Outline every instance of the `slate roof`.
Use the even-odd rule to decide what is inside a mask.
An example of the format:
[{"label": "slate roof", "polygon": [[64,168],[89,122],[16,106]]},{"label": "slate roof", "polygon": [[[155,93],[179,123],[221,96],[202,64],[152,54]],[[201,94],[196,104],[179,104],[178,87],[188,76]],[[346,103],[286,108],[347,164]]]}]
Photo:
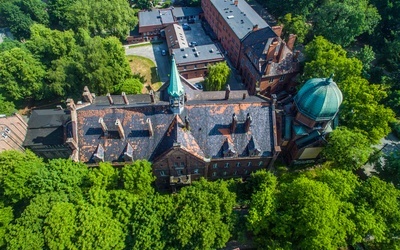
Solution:
[{"label": "slate roof", "polygon": [[138,16],[139,14],[139,27],[151,26],[174,23],[174,18],[171,10],[169,9],[153,9],[151,10],[139,11]]},{"label": "slate roof", "polygon": [[[28,122],[28,129],[23,146],[46,145],[59,145],[64,144],[64,139],[65,137],[64,130],[67,135],[71,135],[71,128],[70,123],[68,126],[68,122],[70,119],[70,115],[68,110],[46,109],[41,110],[33,110]],[[67,125],[65,131],[63,125],[64,126]]]},{"label": "slate roof", "polygon": [[[273,151],[272,111],[269,102],[255,96],[249,96],[245,99],[241,98],[244,91],[232,91],[230,100],[224,100],[224,91],[214,92],[203,92],[197,90],[195,95],[185,103],[185,108],[181,115],[175,115],[170,111],[168,102],[159,101],[155,103],[147,102],[134,102],[133,96],[127,96],[132,100],[128,105],[122,104],[106,105],[97,96],[93,104],[77,109],[78,122],[79,158],[81,162],[94,163],[93,157],[100,143],[105,151],[104,161],[123,161],[123,156],[128,144],[133,147],[133,159],[148,159],[152,161],[175,145],[179,145],[183,149],[200,158],[223,158],[223,143],[228,140],[233,146],[239,157],[249,156],[248,145],[259,145],[262,156],[271,156]],[[120,119],[125,133],[125,139],[119,138],[115,123],[115,119]],[[253,118],[249,132],[244,132],[244,119],[249,112]],[[233,112],[238,116],[238,123],[234,133],[230,134],[230,125]],[[106,139],[99,123],[99,118],[103,118],[110,133]],[[151,120],[154,136],[150,136],[147,118]],[[185,127],[185,117],[189,118],[190,130]],[[114,103],[121,103],[115,99],[119,97],[114,95]]]},{"label": "slate roof", "polygon": [[198,7],[174,7],[172,10],[173,15],[176,17],[180,17],[197,16],[203,12],[202,8]]},{"label": "slate roof", "polygon": [[[269,72],[268,76],[272,76],[281,75],[298,71],[298,63],[293,60],[293,53],[287,46],[276,34],[270,27],[266,27],[266,28],[258,30],[249,34],[243,41],[243,45],[246,56],[248,57],[253,66],[260,75],[263,75],[266,70],[267,64],[266,58],[266,54],[271,43],[277,40],[279,44],[276,49],[276,51],[280,51],[280,46],[284,46],[283,51],[284,56],[280,62],[272,62],[271,68]],[[257,58],[256,62],[251,58],[254,54]]]},{"label": "slate roof", "polygon": [[269,26],[254,10],[245,0],[238,0],[238,5],[236,6],[234,5],[234,1],[228,0],[211,0],[211,2],[216,8],[220,14],[226,21],[233,31],[238,37],[240,39],[244,38],[248,33],[252,31],[254,25],[258,25],[258,28],[264,28]]},{"label": "slate roof", "polygon": [[175,49],[172,50],[173,53],[175,58],[176,64],[180,65],[181,64],[188,64],[197,62],[202,61],[224,60],[224,56],[223,55],[218,49],[215,44],[207,44],[209,45],[204,45],[200,46]]}]

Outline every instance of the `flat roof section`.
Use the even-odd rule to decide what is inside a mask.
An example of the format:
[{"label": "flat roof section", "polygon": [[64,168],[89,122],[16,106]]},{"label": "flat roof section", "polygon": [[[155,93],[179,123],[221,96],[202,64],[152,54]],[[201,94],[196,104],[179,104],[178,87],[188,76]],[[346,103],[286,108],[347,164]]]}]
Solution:
[{"label": "flat roof section", "polygon": [[211,2],[215,7],[231,28],[238,37],[240,39],[244,38],[248,33],[252,31],[254,26],[257,25],[259,29],[264,28],[269,26],[254,10],[245,0],[237,0],[237,5],[235,5],[235,1],[227,0],[211,0]]},{"label": "flat roof section", "polygon": [[159,18],[159,13],[158,9],[155,9],[151,10],[139,11],[139,27],[152,26],[157,25],[162,25],[161,18]]},{"label": "flat roof section", "polygon": [[202,8],[198,7],[174,7],[176,8],[172,9],[173,15],[176,17],[193,16],[199,15],[199,14],[203,13],[203,12]]},{"label": "flat roof section", "polygon": [[213,44],[207,44],[209,45],[205,45],[194,47],[185,48],[177,49],[173,49],[173,52],[175,60],[177,65],[182,64],[192,63],[198,61],[205,61],[224,60],[224,57],[221,51],[219,51],[217,47]]}]

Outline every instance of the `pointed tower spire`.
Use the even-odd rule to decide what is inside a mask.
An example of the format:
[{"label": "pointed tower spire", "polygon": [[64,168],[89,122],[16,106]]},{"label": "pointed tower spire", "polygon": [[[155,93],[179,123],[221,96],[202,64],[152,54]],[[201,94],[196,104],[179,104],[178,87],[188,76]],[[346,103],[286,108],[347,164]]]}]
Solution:
[{"label": "pointed tower spire", "polygon": [[175,114],[179,114],[182,112],[184,105],[184,96],[185,92],[182,84],[180,80],[180,76],[176,65],[174,57],[172,57],[172,63],[170,77],[170,82],[168,88],[168,92],[171,108],[171,109]]}]

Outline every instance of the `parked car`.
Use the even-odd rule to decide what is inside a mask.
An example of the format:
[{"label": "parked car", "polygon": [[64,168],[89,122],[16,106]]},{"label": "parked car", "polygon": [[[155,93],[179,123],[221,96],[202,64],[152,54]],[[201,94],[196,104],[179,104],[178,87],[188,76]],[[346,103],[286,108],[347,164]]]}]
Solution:
[{"label": "parked car", "polygon": [[188,21],[188,23],[192,24],[195,23],[195,19],[194,18],[190,18]]},{"label": "parked car", "polygon": [[194,42],[190,42],[189,46],[192,47],[193,47],[197,46],[197,42],[193,41]]},{"label": "parked car", "polygon": [[182,26],[183,30],[191,30],[191,27],[186,23],[185,22]]},{"label": "parked car", "polygon": [[162,56],[166,56],[166,50],[163,49],[161,52]]},{"label": "parked car", "polygon": [[202,90],[203,90],[203,85],[200,83],[195,83],[194,85],[197,89]]}]

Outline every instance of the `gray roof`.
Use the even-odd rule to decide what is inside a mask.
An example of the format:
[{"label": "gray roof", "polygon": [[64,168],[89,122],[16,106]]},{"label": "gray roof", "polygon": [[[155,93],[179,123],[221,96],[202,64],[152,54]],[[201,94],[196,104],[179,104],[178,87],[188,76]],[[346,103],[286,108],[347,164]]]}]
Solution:
[{"label": "gray roof", "polygon": [[[71,124],[67,123],[70,119],[70,115],[68,110],[46,109],[41,110],[33,110],[28,122],[28,128],[24,143],[24,146],[43,145],[60,145],[64,144],[64,137],[70,134],[71,128]],[[66,126],[64,130],[64,125]]]},{"label": "gray roof", "polygon": [[202,8],[198,7],[174,7],[172,10],[174,16],[177,17],[192,16],[196,16],[203,12]]},{"label": "gray roof", "polygon": [[151,9],[153,10],[149,10],[141,11],[139,13],[139,25],[140,27],[151,26],[167,24],[174,23],[174,18],[170,9]]},{"label": "gray roof", "polygon": [[211,0],[211,2],[216,8],[220,14],[226,21],[233,31],[238,37],[240,39],[244,38],[248,33],[252,31],[254,25],[258,25],[258,28],[264,28],[269,26],[252,8],[245,0],[238,0],[238,4],[236,7],[233,1],[227,0]]},{"label": "gray roof", "polygon": [[[78,116],[79,160],[83,162],[94,163],[93,156],[100,144],[105,149],[104,160],[114,162],[123,161],[123,156],[129,144],[133,149],[133,159],[145,159],[154,160],[173,146],[177,144],[197,157],[224,158],[223,152],[226,142],[230,143],[240,157],[250,157],[248,148],[255,144],[259,146],[260,156],[271,157],[273,149],[273,143],[272,110],[268,102],[261,98],[253,96],[242,99],[242,91],[231,91],[230,100],[224,100],[224,91],[214,92],[208,92],[196,91],[197,95],[187,101],[183,113],[179,116],[175,116],[170,110],[168,102],[160,101],[154,103],[146,102],[123,104],[105,105],[103,98],[96,97],[94,103],[77,110]],[[125,133],[125,139],[119,137],[115,124],[116,119],[120,119]],[[253,118],[249,132],[244,132],[244,122],[248,112]],[[99,123],[99,117],[103,118],[109,130],[109,136],[105,138]],[[238,118],[238,123],[234,133],[230,133],[230,126],[234,112]],[[189,117],[191,131],[183,129],[185,116]],[[151,121],[153,132],[153,137],[149,133],[147,118]]]},{"label": "gray roof", "polygon": [[204,61],[219,60],[217,59],[223,60],[224,58],[223,54],[222,54],[214,44],[207,44],[209,45],[204,45],[200,46],[184,48],[177,49],[173,49],[172,51],[177,65],[189,63],[199,61]]}]

